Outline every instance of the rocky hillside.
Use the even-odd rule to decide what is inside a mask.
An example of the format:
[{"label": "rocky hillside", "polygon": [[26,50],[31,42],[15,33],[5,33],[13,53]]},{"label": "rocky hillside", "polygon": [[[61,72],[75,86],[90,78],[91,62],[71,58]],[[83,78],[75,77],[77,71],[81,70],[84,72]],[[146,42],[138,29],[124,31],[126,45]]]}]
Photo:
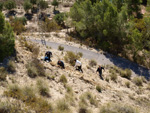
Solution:
[{"label": "rocky hillside", "polygon": [[[87,60],[89,59],[79,58],[83,65],[83,69],[84,73],[81,73],[76,70],[67,62],[66,57],[70,60],[66,52],[62,49],[56,50],[52,48],[30,42],[19,36],[16,42],[16,55],[12,58],[10,58],[8,63],[6,67],[0,67],[0,97],[0,113],[8,113],[10,112],[15,113],[22,112],[33,113],[37,112],[48,113],[149,113],[150,109],[149,107],[150,105],[150,83],[143,77],[133,77],[129,69],[124,70],[114,66],[109,65],[105,66],[105,70],[103,73],[104,80],[101,80],[96,70],[98,65],[95,61]],[[41,58],[45,53],[46,51],[50,51],[53,53],[52,62],[50,63],[42,61]],[[56,64],[59,59],[65,62],[66,69],[60,69]],[[69,57],[73,59],[73,56]],[[79,54],[82,56],[82,53]]]}]

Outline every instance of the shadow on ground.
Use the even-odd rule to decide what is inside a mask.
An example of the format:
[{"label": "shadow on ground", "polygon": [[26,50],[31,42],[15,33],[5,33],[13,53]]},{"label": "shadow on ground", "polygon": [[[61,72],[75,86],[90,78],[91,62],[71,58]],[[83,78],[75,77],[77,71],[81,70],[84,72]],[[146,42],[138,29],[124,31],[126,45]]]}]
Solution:
[{"label": "shadow on ground", "polygon": [[113,64],[124,69],[127,68],[131,69],[134,73],[141,76],[145,76],[147,79],[150,78],[150,70],[144,67],[139,65],[136,63],[135,63],[123,58],[115,56],[109,54],[105,54],[105,57],[109,59]]}]

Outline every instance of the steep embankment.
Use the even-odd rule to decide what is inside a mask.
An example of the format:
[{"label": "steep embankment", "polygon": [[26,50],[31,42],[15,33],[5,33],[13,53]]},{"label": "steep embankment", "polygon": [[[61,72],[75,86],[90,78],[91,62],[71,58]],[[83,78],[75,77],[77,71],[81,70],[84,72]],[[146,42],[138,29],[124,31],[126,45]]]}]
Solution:
[{"label": "steep embankment", "polygon": [[[124,109],[128,111],[128,113],[132,112],[134,110],[130,106],[142,113],[148,113],[150,104],[149,99],[150,95],[148,82],[143,78],[138,78],[130,77],[130,72],[126,74],[127,72],[117,67],[109,65],[105,66],[105,70],[103,74],[105,80],[101,80],[98,75],[95,73],[97,66],[92,67],[90,63],[89,65],[89,60],[85,58],[81,58],[80,60],[83,64],[83,69],[84,73],[81,73],[75,70],[69,63],[65,62],[66,69],[63,70],[56,66],[58,59],[64,60],[64,56],[66,55],[66,52],[57,50],[52,48],[47,48],[44,46],[37,44],[33,44],[22,39],[22,40],[16,42],[16,53],[15,72],[6,74],[6,80],[2,82],[0,87],[1,102],[7,101],[8,104],[0,104],[0,111],[5,110],[12,110],[27,112],[39,112],[70,113],[100,113],[100,109],[104,110],[103,106],[107,106],[104,112],[108,112],[109,108],[112,111]],[[40,59],[44,54],[48,50],[52,51],[53,55],[52,59],[52,63],[48,63],[40,60]],[[115,108],[116,103],[119,107]],[[123,77],[129,78],[127,79]],[[109,105],[105,104],[109,103]],[[11,107],[7,105],[13,106]]]}]

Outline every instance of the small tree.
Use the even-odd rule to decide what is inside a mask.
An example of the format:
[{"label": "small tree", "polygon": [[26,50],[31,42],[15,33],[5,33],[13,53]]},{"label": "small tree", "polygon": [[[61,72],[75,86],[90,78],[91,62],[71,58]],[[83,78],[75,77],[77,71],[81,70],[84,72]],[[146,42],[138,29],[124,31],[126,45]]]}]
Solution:
[{"label": "small tree", "polygon": [[6,1],[5,4],[5,8],[9,10],[11,10],[15,8],[16,8],[16,2],[12,0],[8,0],[10,1]]},{"label": "small tree", "polygon": [[40,8],[40,9],[44,10],[44,9],[48,8],[48,2],[44,1],[45,0],[40,0],[38,4]]},{"label": "small tree", "polygon": [[14,47],[15,45],[14,40],[15,38],[12,27],[10,25],[8,22],[5,22],[4,17],[2,13],[0,13],[0,61],[2,61],[6,56],[10,56],[14,51]]},{"label": "small tree", "polygon": [[30,0],[30,3],[34,4],[32,5],[37,4],[37,0]]},{"label": "small tree", "polygon": [[4,15],[0,12],[0,35],[2,33],[4,29],[5,23]]},{"label": "small tree", "polygon": [[51,3],[54,7],[54,11],[55,11],[55,7],[59,5],[58,1],[57,0],[53,0],[53,2]]},{"label": "small tree", "polygon": [[3,9],[3,4],[4,3],[0,2],[0,11],[4,10]]},{"label": "small tree", "polygon": [[27,14],[28,12],[32,7],[32,5],[29,1],[25,1],[23,6],[25,11],[26,11]]},{"label": "small tree", "polygon": [[61,14],[56,14],[54,17],[54,18],[58,25],[64,25],[64,17],[65,19],[64,13],[59,13]]}]

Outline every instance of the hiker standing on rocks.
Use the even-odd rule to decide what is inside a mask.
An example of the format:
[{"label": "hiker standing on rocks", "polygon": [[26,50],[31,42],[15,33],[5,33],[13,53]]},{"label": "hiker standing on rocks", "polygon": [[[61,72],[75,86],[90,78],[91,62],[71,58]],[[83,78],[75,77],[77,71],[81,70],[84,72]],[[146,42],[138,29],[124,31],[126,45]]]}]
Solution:
[{"label": "hiker standing on rocks", "polygon": [[78,70],[83,73],[82,67],[82,63],[78,60],[75,59],[74,62],[75,62],[75,66],[73,66],[77,69],[75,70]]},{"label": "hiker standing on rocks", "polygon": [[102,80],[103,80],[102,73],[102,68],[104,71],[104,67],[101,67],[100,64],[96,72],[96,73],[99,72],[99,75]]},{"label": "hiker standing on rocks", "polygon": [[65,69],[65,66],[63,61],[59,60],[58,59],[57,65],[61,67],[63,69]]}]

